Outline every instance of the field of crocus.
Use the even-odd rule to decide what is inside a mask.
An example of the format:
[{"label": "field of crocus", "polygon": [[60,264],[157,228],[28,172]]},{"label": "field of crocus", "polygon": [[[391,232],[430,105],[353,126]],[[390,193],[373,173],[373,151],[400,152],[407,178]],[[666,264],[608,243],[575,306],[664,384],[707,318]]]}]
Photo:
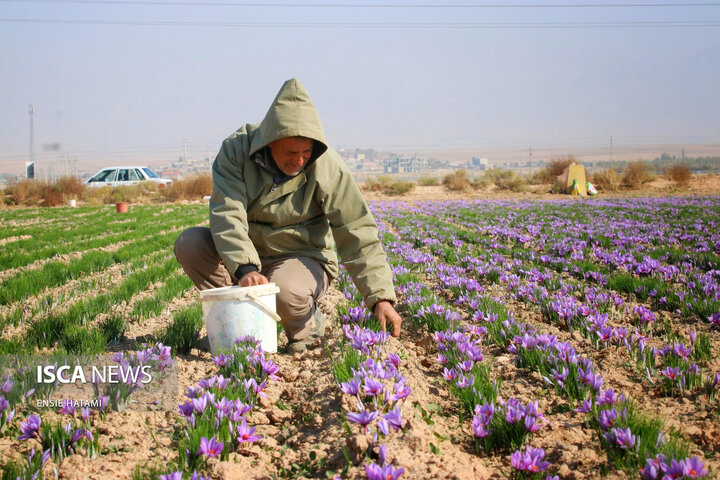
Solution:
[{"label": "field of crocus", "polygon": [[233,349],[214,357],[199,347],[204,331],[198,294],[173,257],[172,244],[183,228],[207,224],[206,204],[133,206],[126,215],[104,207],[0,210],[0,354],[7,363],[23,354],[51,360],[56,353],[84,358],[101,355],[123,372],[149,371],[158,377],[177,380],[172,391],[157,395],[132,378],[112,385],[93,385],[93,401],[41,405],[60,386],[36,381],[34,370],[7,367],[0,375],[0,478],[151,478],[155,479],[232,478],[277,479],[281,478],[458,479],[493,478],[716,478],[720,460],[720,197],[707,197],[558,199],[550,200],[391,201],[371,203],[395,279],[404,331],[397,340],[382,332],[343,269],[320,306],[331,321],[325,340],[307,353],[291,356],[281,353],[267,354],[253,338],[240,338]]}]

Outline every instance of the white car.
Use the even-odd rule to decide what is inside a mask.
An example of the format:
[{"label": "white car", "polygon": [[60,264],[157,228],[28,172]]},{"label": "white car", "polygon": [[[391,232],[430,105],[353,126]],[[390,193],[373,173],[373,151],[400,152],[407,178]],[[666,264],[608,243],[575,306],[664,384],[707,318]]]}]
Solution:
[{"label": "white car", "polygon": [[136,184],[142,181],[149,181],[157,183],[161,186],[172,184],[172,179],[168,179],[160,178],[154,171],[147,167],[139,166],[118,166],[105,168],[98,171],[87,180],[86,184],[91,187],[99,187],[108,186],[115,187],[123,185],[131,185]]}]

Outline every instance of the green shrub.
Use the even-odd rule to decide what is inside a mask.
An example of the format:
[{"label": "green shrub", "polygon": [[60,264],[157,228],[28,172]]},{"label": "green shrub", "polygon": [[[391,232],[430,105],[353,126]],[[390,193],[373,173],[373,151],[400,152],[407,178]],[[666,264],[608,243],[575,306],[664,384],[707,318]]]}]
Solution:
[{"label": "green shrub", "polygon": [[40,180],[25,179],[16,182],[12,182],[6,190],[6,194],[8,199],[8,203],[15,205],[33,206],[38,205],[44,196],[44,192],[47,188],[47,183]]},{"label": "green shrub", "polygon": [[137,202],[142,196],[142,187],[139,185],[121,185],[114,188],[111,195],[111,203],[132,202]]},{"label": "green shrub", "polygon": [[440,182],[439,181],[437,177],[431,176],[421,176],[418,181],[419,186],[438,186]]},{"label": "green shrub", "polygon": [[690,169],[686,166],[682,165],[675,165],[666,170],[666,177],[671,180],[681,185],[684,185],[688,183],[691,177]]},{"label": "green shrub", "polygon": [[549,162],[543,166],[544,167],[534,174],[532,180],[535,183],[549,183],[554,184],[556,181],[558,176],[560,176],[566,168],[573,164],[581,164],[573,155],[569,154],[564,157],[554,157],[550,158]]},{"label": "green shrub", "polygon": [[486,171],[484,177],[495,185],[501,190],[509,190],[515,192],[523,191],[525,181],[513,171],[497,169],[493,168]]},{"label": "green shrub", "polygon": [[400,195],[412,191],[415,187],[415,183],[410,181],[394,180],[390,175],[381,175],[376,180],[370,177],[366,181],[363,189],[372,191],[381,192],[387,195]]},{"label": "green shrub", "polygon": [[371,191],[384,191],[390,185],[393,183],[393,179],[388,175],[381,175],[376,179],[371,178],[373,177],[368,177],[365,183],[364,188]]},{"label": "green shrub", "polygon": [[629,187],[635,187],[652,181],[656,179],[656,176],[653,171],[652,167],[641,160],[628,163],[624,171],[622,179],[622,185]]},{"label": "green shrub", "polygon": [[111,202],[111,198],[113,189],[109,186],[105,186],[101,187],[91,187],[86,189],[83,194],[81,198],[89,205],[94,206],[99,206]]},{"label": "green shrub", "polygon": [[476,190],[484,189],[494,183],[486,176],[484,175],[473,179],[471,183],[472,188]]},{"label": "green shrub", "polygon": [[466,191],[470,188],[471,184],[467,171],[464,169],[460,169],[455,172],[447,175],[443,178],[442,183],[444,187],[448,190],[453,191]]},{"label": "green shrub", "polygon": [[75,354],[79,355],[86,354],[98,354],[105,351],[106,341],[105,337],[100,329],[95,329],[79,326],[72,325],[65,329],[59,341],[59,345],[69,354]]},{"label": "green shrub", "polygon": [[72,199],[79,199],[83,197],[84,193],[88,188],[84,182],[80,178],[73,176],[68,176],[57,179],[57,187],[62,196],[65,201]]},{"label": "green shrub", "polygon": [[189,307],[179,310],[174,316],[172,324],[165,329],[159,336],[159,341],[165,345],[171,347],[174,352],[184,355],[188,355],[193,347],[196,348],[200,330],[203,325],[203,315],[201,305],[198,303]]},{"label": "green shrub", "polygon": [[176,180],[170,185],[160,188],[160,192],[164,198],[172,202],[180,200],[196,200],[201,199],[205,196],[211,195],[213,187],[212,178],[209,174],[192,176],[186,179]]},{"label": "green shrub", "polygon": [[127,322],[121,315],[110,315],[102,321],[99,327],[104,339],[106,343],[119,343],[122,338],[127,327]]},{"label": "green shrub", "polygon": [[599,172],[597,172],[591,175],[590,180],[597,189],[604,191],[617,191],[620,185],[620,177],[617,171],[613,169],[606,169]]},{"label": "green shrub", "polygon": [[383,193],[390,195],[401,195],[409,192],[414,190],[416,185],[414,182],[408,181],[395,181],[383,188]]}]

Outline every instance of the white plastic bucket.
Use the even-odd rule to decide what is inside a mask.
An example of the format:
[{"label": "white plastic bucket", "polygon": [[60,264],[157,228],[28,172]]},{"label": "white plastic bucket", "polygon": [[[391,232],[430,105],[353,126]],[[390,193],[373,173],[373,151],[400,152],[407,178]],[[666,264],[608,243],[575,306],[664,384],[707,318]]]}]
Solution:
[{"label": "white plastic bucket", "polygon": [[277,329],[276,322],[281,320],[276,313],[276,304],[275,295],[279,292],[279,288],[273,283],[248,287],[231,286],[200,291],[200,295],[210,348],[213,355],[232,349],[235,341],[238,337],[251,336],[261,341],[262,349],[266,352],[273,353],[277,352]]}]

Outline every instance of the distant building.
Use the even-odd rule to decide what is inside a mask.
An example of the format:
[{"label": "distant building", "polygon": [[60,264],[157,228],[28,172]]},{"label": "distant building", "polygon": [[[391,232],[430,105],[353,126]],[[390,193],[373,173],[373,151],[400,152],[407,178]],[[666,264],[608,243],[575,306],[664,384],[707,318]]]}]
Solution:
[{"label": "distant building", "polygon": [[412,157],[396,157],[385,160],[383,165],[384,169],[384,173],[416,173],[425,170],[429,168],[427,160],[414,156]]},{"label": "distant building", "polygon": [[488,167],[488,159],[484,158],[472,157],[471,164],[471,168],[475,169],[486,170]]}]

